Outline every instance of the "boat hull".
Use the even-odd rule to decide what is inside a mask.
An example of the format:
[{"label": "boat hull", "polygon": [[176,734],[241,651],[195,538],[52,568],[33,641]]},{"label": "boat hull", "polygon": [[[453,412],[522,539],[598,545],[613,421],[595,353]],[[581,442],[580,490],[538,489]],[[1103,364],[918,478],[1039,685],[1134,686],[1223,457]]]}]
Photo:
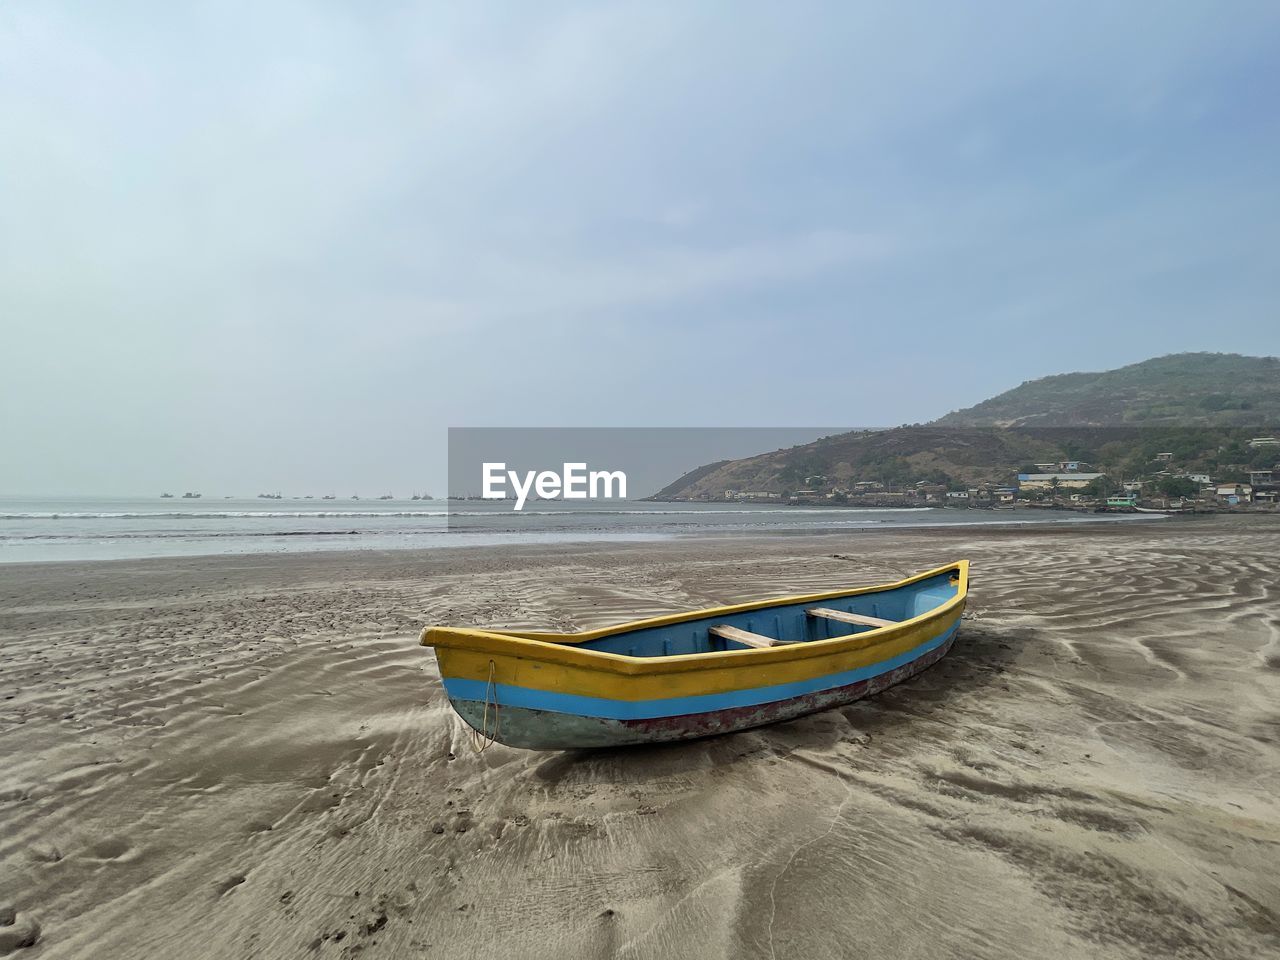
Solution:
[{"label": "boat hull", "polygon": [[765,703],[669,716],[632,719],[619,719],[563,713],[559,711],[497,704],[491,699],[487,710],[484,701],[451,698],[452,707],[471,728],[509,746],[528,749],[555,750],[617,747],[683,741],[745,730],[789,720],[830,709],[841,707],[881,692],[920,673],[947,654],[955,641],[956,631],[952,630],[942,643],[913,660],[879,674],[841,686]]},{"label": "boat hull", "polygon": [[573,749],[681,741],[756,727],[851,703],[917,674],[945,655],[954,643],[967,598],[968,563],[963,560],[893,584],[748,603],[650,619],[579,634],[556,634],[435,627],[424,629],[421,642],[435,648],[443,687],[457,714],[486,740],[529,749]]}]

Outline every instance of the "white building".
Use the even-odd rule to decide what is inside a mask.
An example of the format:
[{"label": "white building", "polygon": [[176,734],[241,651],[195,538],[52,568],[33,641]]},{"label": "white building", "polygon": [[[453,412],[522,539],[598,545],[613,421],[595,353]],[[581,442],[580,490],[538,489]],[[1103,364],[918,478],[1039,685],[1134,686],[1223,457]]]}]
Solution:
[{"label": "white building", "polygon": [[1220,499],[1230,502],[1249,503],[1252,499],[1252,486],[1248,484],[1219,483],[1214,489],[1216,496]]}]

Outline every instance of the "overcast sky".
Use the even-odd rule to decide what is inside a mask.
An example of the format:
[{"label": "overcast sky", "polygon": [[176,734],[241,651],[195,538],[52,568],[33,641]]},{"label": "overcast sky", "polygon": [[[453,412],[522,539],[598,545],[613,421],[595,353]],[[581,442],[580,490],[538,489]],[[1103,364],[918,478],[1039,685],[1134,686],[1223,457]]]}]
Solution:
[{"label": "overcast sky", "polygon": [[0,6],[0,493],[154,493],[163,488],[217,493],[443,490],[445,427],[473,425],[882,425],[927,420],[1046,373],[1108,368],[1183,349],[1280,354],[1280,183],[1280,7],[1274,3],[601,4],[7,3]]}]

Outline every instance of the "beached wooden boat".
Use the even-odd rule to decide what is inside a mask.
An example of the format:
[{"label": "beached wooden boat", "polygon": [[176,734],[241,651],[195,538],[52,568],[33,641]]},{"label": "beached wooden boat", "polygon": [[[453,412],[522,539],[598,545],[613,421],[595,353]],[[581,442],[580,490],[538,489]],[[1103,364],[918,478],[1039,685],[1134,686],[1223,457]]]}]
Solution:
[{"label": "beached wooden boat", "polygon": [[966,601],[969,561],[960,561],[895,583],[820,594],[781,598],[665,616],[577,634],[429,627],[422,631],[421,644],[435,648],[444,688],[456,712],[486,739],[531,749],[566,749],[675,741],[745,729],[850,703],[910,677],[940,659],[952,646]]}]

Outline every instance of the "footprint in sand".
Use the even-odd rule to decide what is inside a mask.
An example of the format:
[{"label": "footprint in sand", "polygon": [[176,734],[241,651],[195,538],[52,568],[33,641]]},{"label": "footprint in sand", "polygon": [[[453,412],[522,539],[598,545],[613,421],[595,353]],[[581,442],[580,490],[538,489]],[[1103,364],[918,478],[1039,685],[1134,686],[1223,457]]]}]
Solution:
[{"label": "footprint in sand", "polygon": [[109,838],[88,848],[85,855],[89,859],[104,862],[126,862],[137,858],[141,852],[131,847],[126,840],[119,838]]},{"label": "footprint in sand", "polygon": [[56,845],[52,844],[33,846],[29,852],[29,856],[32,860],[49,864],[60,862],[63,858],[63,853]]},{"label": "footprint in sand", "polygon": [[246,875],[236,874],[221,881],[214,886],[218,896],[223,896],[236,887],[246,882]]},{"label": "footprint in sand", "polygon": [[34,918],[20,914],[12,907],[0,908],[0,954],[6,954],[13,951],[33,946],[37,943],[41,935],[41,926]]}]

